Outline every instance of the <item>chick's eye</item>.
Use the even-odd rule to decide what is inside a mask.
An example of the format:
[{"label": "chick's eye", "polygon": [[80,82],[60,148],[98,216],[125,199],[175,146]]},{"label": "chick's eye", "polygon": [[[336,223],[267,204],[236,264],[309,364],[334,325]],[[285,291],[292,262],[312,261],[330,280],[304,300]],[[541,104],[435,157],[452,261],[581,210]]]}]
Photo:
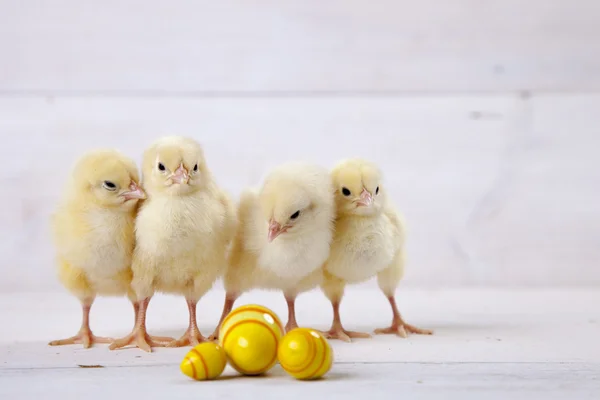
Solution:
[{"label": "chick's eye", "polygon": [[198,164],[195,164],[194,168],[193,169],[194,172],[197,172],[198,170]]},{"label": "chick's eye", "polygon": [[161,171],[165,171],[166,170],[165,166],[161,163],[159,161],[158,165],[158,169]]},{"label": "chick's eye", "polygon": [[351,194],[350,190],[344,187],[342,189],[342,194],[345,196],[349,196]]},{"label": "chick's eye", "polygon": [[379,192],[379,186],[377,186],[375,193],[376,194],[380,193]]},{"label": "chick's eye", "polygon": [[300,214],[300,211],[299,210],[297,211],[290,216],[290,219],[294,220],[298,218]]},{"label": "chick's eye", "polygon": [[112,191],[116,189],[116,185],[113,182],[109,181],[104,181],[103,184],[104,188],[106,188],[108,190]]}]

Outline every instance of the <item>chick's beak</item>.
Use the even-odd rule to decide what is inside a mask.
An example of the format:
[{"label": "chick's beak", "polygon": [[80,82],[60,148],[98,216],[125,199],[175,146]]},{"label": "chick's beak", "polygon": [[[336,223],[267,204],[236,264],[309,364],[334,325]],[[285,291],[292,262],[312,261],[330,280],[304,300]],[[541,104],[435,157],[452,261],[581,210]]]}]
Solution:
[{"label": "chick's beak", "polygon": [[146,195],[143,189],[134,182],[131,182],[130,186],[129,187],[130,190],[123,193],[122,192],[122,196],[127,200],[136,199],[145,199]]},{"label": "chick's beak", "polygon": [[360,206],[363,206],[368,207],[372,205],[373,201],[373,197],[371,193],[365,189],[364,188],[360,196],[360,199],[357,204]]},{"label": "chick's beak", "polygon": [[280,224],[272,219],[271,218],[269,225],[268,237],[268,241],[271,242],[278,236],[285,231]]},{"label": "chick's beak", "polygon": [[185,167],[181,163],[180,165],[171,177],[171,178],[173,182],[179,184],[183,184],[183,183],[187,184],[189,179],[189,174]]}]

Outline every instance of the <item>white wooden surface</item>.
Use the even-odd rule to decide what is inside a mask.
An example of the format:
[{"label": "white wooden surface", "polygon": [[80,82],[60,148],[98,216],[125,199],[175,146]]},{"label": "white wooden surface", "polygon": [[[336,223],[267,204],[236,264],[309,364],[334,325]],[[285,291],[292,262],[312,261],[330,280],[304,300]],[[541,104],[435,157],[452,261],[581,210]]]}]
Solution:
[{"label": "white wooden surface", "polygon": [[[407,339],[380,336],[348,344],[332,341],[336,362],[326,380],[310,383],[293,381],[277,366],[264,378],[241,378],[228,366],[221,381],[197,384],[181,374],[178,365],[189,348],[159,349],[150,354],[132,348],[111,352],[103,344],[86,351],[78,346],[46,347],[47,340],[72,334],[79,324],[79,310],[76,301],[61,293],[24,293],[16,295],[0,295],[0,320],[4,321],[0,335],[0,398],[95,399],[132,397],[155,398],[194,396],[205,398],[243,398],[250,391],[265,398],[306,397],[362,398],[375,395],[380,398],[507,399],[596,399],[600,390],[600,346],[596,345],[600,332],[600,291],[594,290],[472,290],[399,291],[400,308],[408,322],[436,330],[433,336],[411,336]],[[370,330],[389,323],[389,309],[383,296],[375,290],[349,290],[341,308],[348,329]],[[148,328],[156,334],[180,335],[187,324],[186,306],[181,298],[160,296],[150,302]],[[100,299],[92,310],[92,326],[99,335],[125,335],[131,327],[132,312],[125,299]],[[298,307],[300,325],[327,328],[332,314],[323,295],[313,292],[301,296]],[[209,333],[218,319],[223,292],[212,292],[199,303],[199,327]],[[256,303],[267,305],[281,316],[285,316],[285,305],[281,296],[273,293],[253,292],[242,297],[239,304]],[[82,369],[79,365],[100,365],[105,368]]]},{"label": "white wooden surface", "polygon": [[160,366],[151,368],[133,367],[95,369],[78,369],[12,370],[0,372],[1,393],[5,398],[28,400],[34,398],[69,400],[85,399],[98,400],[113,398],[137,397],[147,399],[245,399],[255,396],[265,399],[277,399],[286,398],[302,400],[309,398],[360,399],[368,398],[389,399],[407,398],[418,399],[463,400],[467,399],[506,400],[545,400],[584,399],[597,400],[600,389],[598,382],[599,369],[597,364],[575,363],[539,364],[517,363],[455,363],[402,363],[394,364],[377,363],[373,364],[341,364],[324,380],[313,382],[297,382],[286,376],[279,366],[273,368],[270,378],[242,378],[226,379],[233,375],[225,375],[221,381],[194,382],[179,374],[176,365]]},{"label": "white wooden surface", "polygon": [[499,91],[530,90],[587,91],[600,89],[600,50],[597,45],[600,34],[600,4],[594,0],[423,0],[381,0],[377,1],[353,0],[306,1],[178,0],[168,2],[140,0],[60,0],[31,2],[4,0],[0,3],[0,90],[10,93],[23,91],[37,93],[142,93],[279,92]]}]

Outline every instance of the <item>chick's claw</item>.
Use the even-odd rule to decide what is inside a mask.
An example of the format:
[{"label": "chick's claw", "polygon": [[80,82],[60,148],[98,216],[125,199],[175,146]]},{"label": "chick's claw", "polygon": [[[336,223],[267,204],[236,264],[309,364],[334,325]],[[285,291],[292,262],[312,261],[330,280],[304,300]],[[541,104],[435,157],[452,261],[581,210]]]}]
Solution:
[{"label": "chick's claw", "polygon": [[373,337],[370,334],[361,332],[349,331],[345,330],[342,326],[338,327],[333,327],[328,331],[323,333],[327,339],[336,339],[341,340],[348,343],[352,342],[351,338],[369,338]]},{"label": "chick's claw", "polygon": [[394,321],[390,327],[377,329],[375,331],[376,334],[394,334],[400,337],[404,338],[408,338],[408,333],[415,334],[428,335],[432,335],[433,331],[431,330],[419,328],[403,322],[404,321]]},{"label": "chick's claw", "polygon": [[143,329],[135,329],[132,333],[125,337],[114,341],[109,347],[110,350],[120,349],[121,348],[132,345],[139,348],[144,351],[148,352],[152,352],[152,347],[165,347],[167,344],[175,339],[168,337],[149,336]]},{"label": "chick's claw", "polygon": [[194,346],[208,341],[210,340],[202,336],[200,332],[196,330],[188,329],[184,335],[180,339],[176,340],[172,340],[166,347],[173,348],[173,347]]},{"label": "chick's claw", "polygon": [[90,348],[94,344],[107,344],[113,342],[114,339],[107,337],[102,337],[96,336],[89,330],[83,330],[79,331],[77,335],[69,338],[57,340],[52,341],[48,343],[51,346],[56,346],[76,344],[83,344],[83,348]]},{"label": "chick's claw", "polygon": [[159,342],[157,343],[167,344],[173,341],[175,339],[171,337],[158,336],[150,335],[146,335],[154,342]]}]

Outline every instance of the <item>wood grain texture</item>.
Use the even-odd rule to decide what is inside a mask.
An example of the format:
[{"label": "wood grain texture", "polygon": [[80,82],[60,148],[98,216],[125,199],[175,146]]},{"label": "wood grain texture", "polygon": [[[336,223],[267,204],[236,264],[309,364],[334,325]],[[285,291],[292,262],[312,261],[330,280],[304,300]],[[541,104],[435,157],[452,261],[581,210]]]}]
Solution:
[{"label": "wood grain texture", "polygon": [[[139,161],[145,146],[161,134],[174,133],[193,136],[204,144],[209,164],[219,182],[235,196],[245,187],[259,184],[268,169],[288,160],[303,159],[330,165],[343,157],[362,156],[375,160],[385,169],[388,188],[409,220],[409,265],[406,279],[424,283],[460,284],[476,280],[452,242],[452,237],[462,230],[465,219],[497,175],[504,148],[522,134],[520,116],[524,111],[518,99],[507,97],[452,97],[435,99],[218,99],[60,98],[48,101],[39,99],[0,99],[0,130],[3,134],[2,156],[15,160],[9,169],[0,170],[0,179],[9,194],[2,199],[2,252],[9,261],[0,267],[3,276],[0,285],[4,290],[17,287],[46,288],[55,286],[52,250],[48,234],[48,220],[73,161],[84,151],[99,146],[116,146]],[[475,112],[482,117],[473,118]]]},{"label": "wood grain texture", "polygon": [[0,171],[0,180],[5,194],[1,199],[0,250],[5,260],[0,265],[0,290],[23,290],[57,288],[47,222],[72,163],[83,151],[100,146],[116,146],[139,161],[143,148],[160,135],[173,133],[193,136],[205,145],[208,163],[220,183],[236,197],[244,187],[258,184],[269,168],[289,160],[304,159],[330,166],[343,157],[360,156],[372,159],[383,167],[386,187],[407,219],[408,236],[406,285],[424,286],[473,285],[599,285],[600,235],[600,160],[597,156],[600,96],[545,96],[523,99],[517,96],[443,96],[427,97],[312,99],[305,98],[219,99],[62,98],[52,99],[0,99],[0,157],[10,161]]},{"label": "wood grain texture", "polygon": [[83,397],[89,400],[103,400],[107,398],[120,398],[131,393],[149,400],[168,398],[180,399],[197,397],[200,391],[203,399],[212,400],[246,398],[249,392],[261,391],[261,399],[279,399],[283,397],[296,400],[326,396],[333,397],[342,396],[346,399],[357,399],[373,396],[379,399],[397,399],[400,393],[406,398],[422,399],[501,400],[508,398],[515,400],[563,400],[568,398],[580,400],[596,400],[600,389],[597,377],[600,372],[598,364],[572,364],[474,363],[466,364],[440,363],[431,364],[415,363],[394,364],[340,364],[322,380],[306,383],[295,381],[277,365],[265,378],[241,378],[228,367],[221,379],[207,383],[193,382],[179,372],[176,365],[142,368],[129,366],[116,368],[88,369],[0,370],[0,394],[3,398],[18,399],[44,398],[50,400],[77,400]]},{"label": "wood grain texture", "polygon": [[6,94],[22,93],[143,95],[188,94],[200,95],[260,93],[351,93],[525,91],[600,91],[600,50],[597,45],[600,35],[600,3],[594,0],[503,0],[423,0],[382,0],[375,2],[359,0],[306,1],[176,0],[167,2],[136,0],[108,0],[100,3],[87,0],[57,0],[50,2],[0,1],[0,92]]}]

